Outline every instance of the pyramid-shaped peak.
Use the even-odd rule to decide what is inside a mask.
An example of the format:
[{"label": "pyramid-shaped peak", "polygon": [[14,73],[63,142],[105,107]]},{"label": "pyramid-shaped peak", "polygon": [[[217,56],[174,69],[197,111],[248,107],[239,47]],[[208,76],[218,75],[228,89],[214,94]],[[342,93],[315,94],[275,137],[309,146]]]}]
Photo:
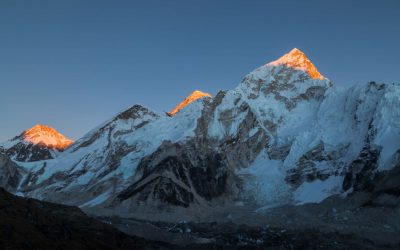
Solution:
[{"label": "pyramid-shaped peak", "polygon": [[192,102],[198,99],[206,97],[213,97],[208,93],[207,93],[197,90],[195,90],[180,103],[174,109],[167,113],[167,115],[172,116],[173,116],[177,113],[182,109],[188,105]]},{"label": "pyramid-shaped peak", "polygon": [[311,78],[316,79],[324,79],[324,77],[319,73],[317,69],[302,51],[296,48],[294,48],[288,53],[279,58],[279,59],[268,64],[270,66],[280,66],[282,65],[293,68],[297,70],[301,70],[307,72],[310,76]]},{"label": "pyramid-shaped peak", "polygon": [[45,125],[38,124],[25,131],[21,134],[22,139],[27,142],[34,144],[41,144],[46,146],[50,148],[54,148],[58,150],[62,150],[68,147],[68,146],[74,142],[63,135],[53,128]]}]

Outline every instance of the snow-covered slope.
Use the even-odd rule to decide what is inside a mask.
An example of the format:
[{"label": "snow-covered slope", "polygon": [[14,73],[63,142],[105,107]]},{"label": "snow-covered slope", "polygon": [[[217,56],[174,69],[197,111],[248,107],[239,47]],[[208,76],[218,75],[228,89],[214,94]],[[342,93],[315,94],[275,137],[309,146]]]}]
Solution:
[{"label": "snow-covered slope", "polygon": [[179,207],[187,209],[206,206],[224,206],[238,200],[248,203],[266,206],[289,203],[319,202],[330,195],[363,188],[366,179],[373,176],[375,172],[390,169],[400,163],[400,115],[397,109],[400,104],[400,85],[389,85],[372,83],[356,85],[346,89],[337,89],[316,68],[300,50],[294,49],[281,58],[258,68],[246,76],[234,90],[221,91],[214,97],[199,98],[187,104],[173,116],[159,115],[139,105],[133,106],[90,132],[67,149],[55,159],[22,165],[29,173],[24,175],[17,191],[29,196],[64,203],[78,205],[87,209],[95,207],[93,211],[122,214],[147,213],[163,210],[173,211]]},{"label": "snow-covered slope", "polygon": [[[194,135],[193,130],[196,124],[196,119],[200,114],[203,100],[199,100],[186,109],[181,111],[172,119],[166,115],[158,115],[139,105],[135,105],[96,128],[77,141],[55,159],[50,161],[44,161],[33,164],[25,164],[25,168],[31,168],[31,174],[27,176],[21,188],[29,190],[29,195],[35,197],[49,199],[54,201],[80,205],[94,199],[98,199],[99,195],[105,199],[123,190],[128,184],[132,182],[136,173],[137,166],[142,158],[152,152],[165,141],[178,141]],[[59,194],[49,197],[51,193]]]},{"label": "snow-covered slope", "polygon": [[20,161],[25,162],[36,161],[54,158],[58,153],[64,151],[67,147],[73,143],[73,141],[67,138],[54,129],[48,126],[38,124],[31,128],[23,132],[19,135],[10,140],[0,144],[0,148],[15,161]]}]

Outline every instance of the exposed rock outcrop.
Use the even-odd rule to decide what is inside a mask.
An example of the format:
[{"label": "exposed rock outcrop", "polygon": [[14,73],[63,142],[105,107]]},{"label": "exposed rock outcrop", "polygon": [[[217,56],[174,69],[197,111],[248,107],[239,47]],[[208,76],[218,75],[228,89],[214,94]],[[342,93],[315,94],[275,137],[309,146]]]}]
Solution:
[{"label": "exposed rock outcrop", "polygon": [[18,186],[21,181],[23,170],[15,163],[5,154],[4,153],[0,153],[0,187],[10,192],[14,192],[17,190]]}]

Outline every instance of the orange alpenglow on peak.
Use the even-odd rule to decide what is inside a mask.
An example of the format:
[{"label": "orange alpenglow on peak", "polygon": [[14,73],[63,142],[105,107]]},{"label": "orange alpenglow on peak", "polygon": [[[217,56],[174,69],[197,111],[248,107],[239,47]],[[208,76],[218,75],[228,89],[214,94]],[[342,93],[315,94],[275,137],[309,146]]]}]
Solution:
[{"label": "orange alpenglow on peak", "polygon": [[284,65],[288,67],[291,67],[298,70],[301,70],[308,73],[309,74],[311,78],[323,80],[324,79],[323,75],[320,74],[317,69],[311,62],[303,52],[296,48],[294,48],[288,53],[281,57],[277,60],[267,64],[267,65],[276,66]]},{"label": "orange alpenglow on peak", "polygon": [[167,115],[172,116],[173,116],[177,113],[182,109],[188,105],[192,102],[198,99],[206,97],[211,97],[211,95],[207,93],[205,93],[197,90],[195,91],[194,91],[188,96],[179,104],[172,110],[171,111],[167,113]]},{"label": "orange alpenglow on peak", "polygon": [[60,151],[65,149],[74,142],[63,135],[54,129],[48,126],[38,124],[22,133],[23,140],[30,143],[35,144],[40,144],[45,146],[49,148],[56,149]]}]

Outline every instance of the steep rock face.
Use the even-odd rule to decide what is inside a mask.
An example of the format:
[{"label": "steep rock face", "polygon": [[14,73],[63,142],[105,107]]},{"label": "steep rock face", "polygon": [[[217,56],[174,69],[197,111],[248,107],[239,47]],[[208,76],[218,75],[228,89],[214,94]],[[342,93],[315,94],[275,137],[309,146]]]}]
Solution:
[{"label": "steep rock face", "polygon": [[368,191],[371,195],[370,199],[366,202],[365,206],[386,207],[394,207],[392,208],[400,207],[400,160],[398,163],[394,168],[377,173],[371,178],[369,176],[363,180],[362,179],[358,179],[361,183],[365,183],[366,180],[370,185],[366,188],[361,190]]},{"label": "steep rock face", "polygon": [[0,144],[0,146],[13,160],[23,162],[28,162],[44,160],[48,159],[52,159],[59,153],[63,151],[71,145],[73,141],[67,138],[54,129],[50,127],[42,125],[35,125],[35,126],[23,132],[18,136],[6,142]]},{"label": "steep rock face", "polygon": [[7,191],[12,192],[16,191],[21,180],[23,170],[12,161],[11,160],[6,154],[2,153],[0,153],[0,187],[6,189]]},{"label": "steep rock face", "polygon": [[357,187],[364,188],[376,172],[390,169],[395,166],[400,146],[400,115],[397,108],[400,104],[400,85],[377,84],[373,82],[341,90],[334,87],[329,80],[322,76],[301,51],[293,50],[275,62],[264,65],[247,75],[234,90],[221,91],[213,98],[199,98],[183,108],[173,116],[158,115],[141,106],[137,105],[121,113],[84,136],[55,159],[29,165],[30,170],[20,187],[20,192],[33,197],[92,208],[96,211],[103,209],[114,212],[156,211],[148,207],[165,210],[175,207],[189,208],[193,206],[222,206],[238,199],[260,205],[292,203],[318,202],[327,197]]},{"label": "steep rock face", "polygon": [[163,203],[186,207],[193,203],[200,204],[222,196],[227,196],[232,193],[232,185],[235,185],[233,173],[228,167],[221,154],[211,151],[206,152],[202,151],[200,156],[194,153],[204,149],[198,149],[195,144],[189,143],[182,144],[165,142],[152,154],[142,159],[138,167],[138,171],[136,175],[137,181],[121,193],[118,197],[120,202],[143,202],[147,204],[154,204],[159,206]]}]

